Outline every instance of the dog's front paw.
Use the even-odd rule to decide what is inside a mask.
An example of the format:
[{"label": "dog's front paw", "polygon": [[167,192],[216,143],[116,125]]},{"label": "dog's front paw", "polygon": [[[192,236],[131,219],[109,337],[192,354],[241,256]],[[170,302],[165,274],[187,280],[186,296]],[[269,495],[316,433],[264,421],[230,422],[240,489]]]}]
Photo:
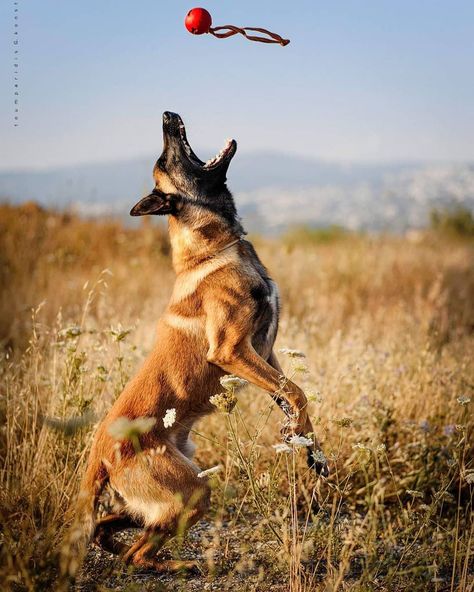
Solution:
[{"label": "dog's front paw", "polygon": [[319,449],[314,449],[308,446],[307,453],[307,463],[309,468],[314,470],[317,474],[325,478],[326,478],[330,475],[329,466],[327,460],[323,452]]}]

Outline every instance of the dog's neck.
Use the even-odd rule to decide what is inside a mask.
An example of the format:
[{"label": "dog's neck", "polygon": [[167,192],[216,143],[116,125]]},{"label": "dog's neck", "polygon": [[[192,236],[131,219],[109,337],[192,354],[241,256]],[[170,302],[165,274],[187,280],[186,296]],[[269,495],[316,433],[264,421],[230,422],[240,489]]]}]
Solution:
[{"label": "dog's neck", "polygon": [[241,237],[241,233],[229,227],[218,215],[207,212],[197,217],[191,223],[175,216],[169,216],[169,231],[172,250],[172,261],[176,274],[186,272],[230,247],[232,243],[236,244]]}]

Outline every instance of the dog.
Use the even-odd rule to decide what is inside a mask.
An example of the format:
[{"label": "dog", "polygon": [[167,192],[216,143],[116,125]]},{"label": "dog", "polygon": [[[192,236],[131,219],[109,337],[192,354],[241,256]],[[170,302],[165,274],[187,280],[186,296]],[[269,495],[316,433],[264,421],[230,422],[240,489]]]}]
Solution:
[{"label": "dog", "polygon": [[[158,549],[184,526],[189,529],[209,508],[210,488],[206,480],[198,476],[199,469],[193,462],[194,447],[189,435],[195,421],[215,409],[208,398],[220,389],[219,379],[227,374],[233,374],[268,392],[287,415],[285,435],[312,435],[314,445],[308,449],[308,465],[326,477],[328,468],[323,455],[314,455],[320,448],[307,412],[307,401],[303,391],[284,376],[273,350],[277,333],[280,307],[278,290],[245,234],[231,194],[226,185],[227,170],[237,148],[236,140],[229,140],[221,152],[205,163],[197,157],[187,140],[185,127],[179,115],[167,111],[163,115],[163,151],[153,169],[155,188],[131,209],[131,216],[167,215],[176,281],[168,307],[158,323],[156,344],[136,376],[127,385],[97,429],[79,495],[74,522],[63,550],[62,569],[65,576],[73,576],[91,538],[107,550],[118,553],[130,564],[161,572],[192,567],[189,562],[160,560],[157,556]],[[139,439],[140,455],[129,440],[118,444],[109,431],[116,419],[156,418],[156,424]],[[97,522],[95,516],[101,494],[106,486],[113,491],[120,508]],[[114,533],[130,526],[143,528],[143,534],[129,547],[114,541]],[[175,422],[166,428],[163,419],[168,409],[175,409]]]}]

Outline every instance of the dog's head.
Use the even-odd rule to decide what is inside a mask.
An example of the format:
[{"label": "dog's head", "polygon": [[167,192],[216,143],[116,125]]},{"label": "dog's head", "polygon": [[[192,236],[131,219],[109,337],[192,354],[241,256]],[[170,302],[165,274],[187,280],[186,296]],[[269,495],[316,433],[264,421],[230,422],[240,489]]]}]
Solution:
[{"label": "dog's head", "polygon": [[212,204],[212,200],[221,195],[226,188],[225,184],[227,170],[237,148],[236,140],[228,140],[225,147],[214,157],[206,162],[201,161],[193,151],[187,139],[184,123],[179,115],[167,111],[163,115],[163,138],[164,142],[163,151],[155,165],[153,172],[155,187],[151,194],[141,199],[130,211],[131,216],[175,214],[178,210],[183,201],[193,201]]}]

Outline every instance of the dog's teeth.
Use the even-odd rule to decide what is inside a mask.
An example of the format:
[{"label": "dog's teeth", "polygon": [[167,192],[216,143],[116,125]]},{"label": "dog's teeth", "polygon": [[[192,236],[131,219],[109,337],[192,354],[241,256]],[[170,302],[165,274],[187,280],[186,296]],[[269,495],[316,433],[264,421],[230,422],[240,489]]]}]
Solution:
[{"label": "dog's teeth", "polygon": [[223,148],[213,157],[207,161],[206,162],[204,166],[206,168],[213,166],[223,159],[233,141],[232,139],[228,139],[226,144],[224,148]]}]

